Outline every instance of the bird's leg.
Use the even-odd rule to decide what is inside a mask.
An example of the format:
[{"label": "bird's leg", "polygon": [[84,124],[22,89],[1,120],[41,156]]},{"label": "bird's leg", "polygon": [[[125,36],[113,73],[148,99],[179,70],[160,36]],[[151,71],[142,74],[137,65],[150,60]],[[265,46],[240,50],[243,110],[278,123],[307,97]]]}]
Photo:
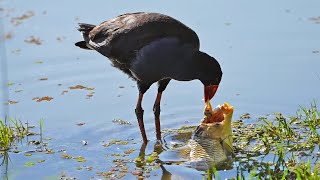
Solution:
[{"label": "bird's leg", "polygon": [[160,120],[160,105],[162,92],[158,92],[157,95],[153,108],[154,113],[155,117],[155,122],[156,134],[157,140],[161,140],[161,135]]},{"label": "bird's leg", "polygon": [[143,97],[143,93],[139,93],[139,96],[135,111],[139,126],[142,137],[144,143],[147,143],[147,138],[144,125],[143,118],[144,110],[142,109],[142,105],[141,105]]},{"label": "bird's leg", "polygon": [[160,105],[162,93],[166,88],[171,79],[163,79],[159,81],[158,82],[158,91],[157,95],[153,108],[154,113],[155,117],[155,122],[156,134],[157,140],[161,140],[161,136],[160,119]]}]

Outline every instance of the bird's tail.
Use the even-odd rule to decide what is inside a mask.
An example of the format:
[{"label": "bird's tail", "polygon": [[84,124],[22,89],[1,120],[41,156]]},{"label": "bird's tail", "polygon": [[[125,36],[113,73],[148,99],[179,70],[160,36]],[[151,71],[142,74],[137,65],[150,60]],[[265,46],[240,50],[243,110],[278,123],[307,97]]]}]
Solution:
[{"label": "bird's tail", "polygon": [[96,25],[89,24],[83,23],[79,23],[78,25],[80,26],[76,29],[79,29],[77,30],[83,33],[87,33],[88,34]]},{"label": "bird's tail", "polygon": [[93,50],[89,44],[88,44],[84,41],[80,41],[76,43],[75,42],[75,46],[77,46],[83,49],[89,50]]},{"label": "bird's tail", "polygon": [[80,41],[74,44],[77,46],[83,49],[92,50],[93,50],[92,46],[89,45],[89,33],[96,25],[89,24],[83,23],[78,23],[79,27],[76,29],[79,31],[83,34],[84,41]]}]

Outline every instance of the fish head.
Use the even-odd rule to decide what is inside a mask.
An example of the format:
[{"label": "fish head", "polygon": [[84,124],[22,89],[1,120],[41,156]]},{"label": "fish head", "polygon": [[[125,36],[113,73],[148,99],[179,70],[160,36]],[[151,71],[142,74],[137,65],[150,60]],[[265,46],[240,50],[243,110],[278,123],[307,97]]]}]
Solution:
[{"label": "fish head", "polygon": [[205,116],[202,120],[200,124],[196,129],[194,132],[194,136],[205,138],[215,139],[228,140],[227,144],[231,147],[232,147],[232,133],[231,122],[234,109],[235,108],[227,103],[220,105],[219,104],[216,108],[212,109],[210,102],[207,102],[206,105],[204,112]]}]

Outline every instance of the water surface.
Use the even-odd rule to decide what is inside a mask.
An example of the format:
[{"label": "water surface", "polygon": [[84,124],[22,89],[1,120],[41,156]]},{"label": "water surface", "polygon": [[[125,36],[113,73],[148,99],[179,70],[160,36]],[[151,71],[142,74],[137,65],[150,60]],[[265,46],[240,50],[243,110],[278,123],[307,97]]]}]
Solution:
[{"label": "water surface", "polygon": [[[82,22],[96,24],[123,13],[143,11],[164,13],[178,19],[196,31],[201,41],[201,49],[219,60],[223,70],[223,78],[218,92],[212,101],[213,106],[226,101],[235,106],[234,119],[238,118],[241,114],[248,112],[253,119],[274,112],[281,112],[286,115],[294,115],[299,106],[309,105],[313,99],[320,100],[320,45],[320,25],[309,19],[320,15],[318,9],[320,5],[319,1],[274,1],[270,2],[234,1],[219,1],[203,3],[179,1],[163,3],[162,1],[140,3],[129,1],[114,2],[98,1],[91,2],[67,1],[40,1],[24,2],[16,0],[1,0],[1,22],[3,27],[1,34],[13,36],[1,41],[1,47],[4,52],[1,57],[1,76],[3,83],[12,82],[11,86],[2,86],[1,101],[11,100],[19,103],[3,106],[0,113],[1,117],[7,115],[38,126],[40,118],[44,119],[44,135],[50,137],[49,146],[55,150],[66,149],[68,154],[86,156],[87,162],[83,164],[61,159],[61,152],[50,155],[37,154],[27,158],[12,153],[9,175],[13,179],[39,179],[59,177],[64,173],[71,177],[83,178],[96,177],[96,172],[109,170],[112,165],[112,153],[120,153],[130,147],[136,149],[129,157],[134,158],[138,156],[141,143],[141,139],[134,112],[138,92],[136,84],[119,71],[110,66],[110,62],[106,58],[95,52],[81,50],[73,45],[83,37],[76,29],[77,23]],[[201,118],[204,105],[202,84],[198,81],[186,82],[172,81],[164,93],[162,101],[161,124],[162,128],[178,128],[184,125],[197,125]],[[156,94],[156,86],[152,86],[145,96],[143,103],[145,123],[148,137],[151,141],[146,150],[147,154],[152,152],[155,143],[154,122],[152,108]],[[174,165],[165,167],[167,171],[176,176],[189,177],[193,179],[200,179],[204,173],[183,166]],[[118,146],[102,147],[104,143],[114,139],[129,140],[129,146]],[[18,25],[13,25],[12,18],[21,16],[29,11],[35,14]],[[46,158],[46,162],[27,168],[23,165],[28,161],[35,161]],[[152,172],[150,178],[158,179],[165,171],[160,167]],[[41,39],[41,46],[25,42],[31,36]],[[45,96],[54,97],[50,102],[37,102],[32,98]],[[95,90],[70,90],[69,86],[82,85]],[[128,121],[133,125],[119,125],[112,122],[113,118]],[[235,170],[222,172],[222,177],[235,177]],[[77,170],[77,167],[83,165],[95,167],[92,171]],[[81,122],[87,123],[79,128],[76,124]],[[89,141],[87,146],[82,145],[82,140]],[[8,98],[4,87],[8,87]],[[22,149],[26,150],[30,147],[25,145]],[[93,96],[88,98],[88,94],[93,92]],[[48,78],[48,80],[38,80],[41,78]],[[7,75],[3,69],[7,69]]]}]

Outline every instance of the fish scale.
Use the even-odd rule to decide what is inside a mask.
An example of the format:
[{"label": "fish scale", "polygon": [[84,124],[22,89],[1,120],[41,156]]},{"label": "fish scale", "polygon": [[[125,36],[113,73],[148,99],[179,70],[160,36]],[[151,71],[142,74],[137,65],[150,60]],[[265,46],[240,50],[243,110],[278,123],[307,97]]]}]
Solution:
[{"label": "fish scale", "polygon": [[216,162],[223,161],[228,158],[228,154],[225,149],[220,139],[206,139],[200,138],[202,139],[198,139],[194,140],[194,139],[189,140],[188,146],[189,145],[191,150],[190,153],[190,160],[192,161],[196,161],[203,160],[211,162]]},{"label": "fish scale", "polygon": [[[188,159],[191,166],[192,167],[198,170],[205,171],[213,167],[218,170],[231,169],[232,167],[233,158],[232,135],[231,122],[233,111],[233,107],[225,103],[219,106],[213,110],[209,102],[207,102],[207,106],[205,108],[205,114],[210,115],[205,117],[201,122],[199,126],[194,130],[192,138],[187,142],[186,146],[179,149],[179,152],[182,158]],[[217,114],[223,113],[223,119],[216,121]]]}]

